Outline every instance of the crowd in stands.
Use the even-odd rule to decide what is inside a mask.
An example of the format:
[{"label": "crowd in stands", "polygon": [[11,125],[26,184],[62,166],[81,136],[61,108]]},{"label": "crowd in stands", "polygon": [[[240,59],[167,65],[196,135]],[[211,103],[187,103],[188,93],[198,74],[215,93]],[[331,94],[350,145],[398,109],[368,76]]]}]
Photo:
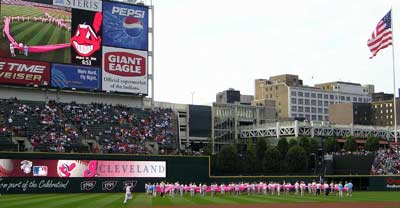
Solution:
[{"label": "crowd in stands", "polygon": [[45,102],[26,102],[15,99],[9,99],[7,100],[0,100],[0,131],[11,132],[13,136],[26,137],[29,139],[33,149],[43,151],[42,146],[48,148],[44,151],[64,152],[68,152],[72,150],[77,146],[82,146],[82,141],[96,141],[100,146],[95,146],[91,148],[90,152],[144,154],[149,153],[145,146],[146,142],[151,142],[168,147],[174,147],[176,144],[176,120],[175,113],[169,109],[155,109],[134,108],[123,106],[113,106],[105,104],[96,103],[88,104],[66,103],[58,103],[54,101]]},{"label": "crowd in stands", "polygon": [[371,174],[378,175],[385,175],[400,174],[400,154],[392,149],[382,149],[377,152],[371,168]]}]

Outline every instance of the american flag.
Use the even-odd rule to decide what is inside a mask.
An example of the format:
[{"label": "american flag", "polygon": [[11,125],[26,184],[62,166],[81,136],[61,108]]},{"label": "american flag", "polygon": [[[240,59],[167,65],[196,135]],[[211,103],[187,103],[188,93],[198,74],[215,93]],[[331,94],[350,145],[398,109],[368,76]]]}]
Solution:
[{"label": "american flag", "polygon": [[372,54],[373,55],[369,58],[372,58],[377,55],[378,52],[382,49],[386,48],[390,45],[392,45],[392,37],[391,16],[391,9],[379,22],[376,27],[372,34],[371,38],[369,38],[367,44]]}]

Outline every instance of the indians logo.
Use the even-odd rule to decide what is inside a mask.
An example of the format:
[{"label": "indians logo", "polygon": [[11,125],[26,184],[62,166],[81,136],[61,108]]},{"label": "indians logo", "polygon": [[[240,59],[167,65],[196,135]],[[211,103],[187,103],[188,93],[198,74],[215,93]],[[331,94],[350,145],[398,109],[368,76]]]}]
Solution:
[{"label": "indians logo", "polygon": [[132,16],[127,16],[129,17],[125,17],[123,21],[123,26],[125,30],[125,31],[128,35],[132,37],[136,37],[140,36],[143,30],[143,25],[141,19],[136,18]]},{"label": "indians logo", "polygon": [[61,171],[62,176],[66,177],[70,177],[71,175],[71,173],[70,173],[76,166],[76,164],[74,163],[69,164],[69,165],[65,163],[63,163],[59,168],[60,173]]},{"label": "indians logo", "polygon": [[96,185],[96,181],[85,181],[81,182],[81,190],[88,191],[92,190],[95,186]]},{"label": "indians logo", "polygon": [[99,50],[101,45],[101,37],[97,35],[99,32],[101,27],[102,21],[102,14],[101,12],[97,12],[93,21],[93,28],[85,23],[81,24],[79,24],[74,36],[72,37],[71,38],[71,44],[77,53],[81,56],[86,57],[90,56],[95,52]]}]

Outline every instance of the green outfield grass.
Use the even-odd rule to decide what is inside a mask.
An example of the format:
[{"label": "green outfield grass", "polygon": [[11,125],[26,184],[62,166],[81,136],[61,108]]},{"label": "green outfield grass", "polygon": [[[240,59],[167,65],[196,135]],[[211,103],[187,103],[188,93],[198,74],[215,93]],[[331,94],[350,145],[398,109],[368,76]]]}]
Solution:
[{"label": "green outfield grass", "polygon": [[315,196],[309,195],[303,196],[297,196],[292,193],[288,196],[284,195],[279,196],[263,195],[245,195],[235,196],[227,194],[223,196],[219,195],[214,197],[208,196],[203,197],[199,196],[192,197],[188,196],[181,197],[177,196],[173,198],[169,197],[161,198],[148,196],[142,193],[133,195],[133,199],[129,201],[126,206],[123,205],[124,193],[109,193],[87,194],[33,194],[11,195],[5,194],[0,197],[0,208],[21,208],[25,207],[34,208],[69,208],[100,207],[109,208],[126,207],[149,206],[159,206],[200,205],[247,204],[280,203],[303,203],[307,202],[312,203],[343,202],[343,203],[352,202],[400,202],[400,192],[355,192],[353,197],[346,197],[340,198],[333,195],[327,197],[323,196]]},{"label": "green outfield grass", "polygon": [[[71,37],[71,33],[64,29],[61,29],[55,25],[50,23],[32,22],[11,22],[10,27],[11,34],[17,42],[21,42],[30,46],[56,44],[69,43]],[[4,16],[18,16],[18,15],[34,17],[43,17],[45,12],[46,12],[55,17],[65,19],[71,19],[71,14],[65,11],[51,10],[49,9],[20,6],[10,5],[2,5],[1,10],[1,17],[0,26],[1,30],[4,26],[3,20]],[[18,53],[16,53],[18,58],[26,59],[47,61],[51,62],[70,63],[70,48],[63,49],[45,53],[30,53],[28,57]],[[1,36],[0,37],[0,49],[2,53],[9,55],[9,41]]]}]

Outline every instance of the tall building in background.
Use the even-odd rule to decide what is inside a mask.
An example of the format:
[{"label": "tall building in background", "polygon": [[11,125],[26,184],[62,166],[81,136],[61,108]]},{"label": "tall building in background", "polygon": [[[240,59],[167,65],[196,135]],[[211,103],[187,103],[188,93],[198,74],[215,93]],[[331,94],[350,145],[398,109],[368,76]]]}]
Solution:
[{"label": "tall building in background", "polygon": [[278,119],[295,119],[300,118],[308,120],[321,121],[329,121],[329,111],[328,107],[330,104],[343,103],[364,103],[372,101],[371,95],[374,91],[374,85],[367,85],[363,86],[357,83],[343,82],[333,82],[317,84],[313,87],[303,85],[303,81],[296,75],[285,74],[283,75],[273,76],[268,79],[259,79],[255,80],[255,102],[262,100],[275,100]]},{"label": "tall building in background", "polygon": [[229,89],[222,92],[217,93],[216,98],[216,103],[221,103],[221,104],[225,103],[234,104],[251,105],[251,103],[254,99],[254,96],[252,95],[242,95],[239,90],[236,90],[232,88],[229,88]]}]

